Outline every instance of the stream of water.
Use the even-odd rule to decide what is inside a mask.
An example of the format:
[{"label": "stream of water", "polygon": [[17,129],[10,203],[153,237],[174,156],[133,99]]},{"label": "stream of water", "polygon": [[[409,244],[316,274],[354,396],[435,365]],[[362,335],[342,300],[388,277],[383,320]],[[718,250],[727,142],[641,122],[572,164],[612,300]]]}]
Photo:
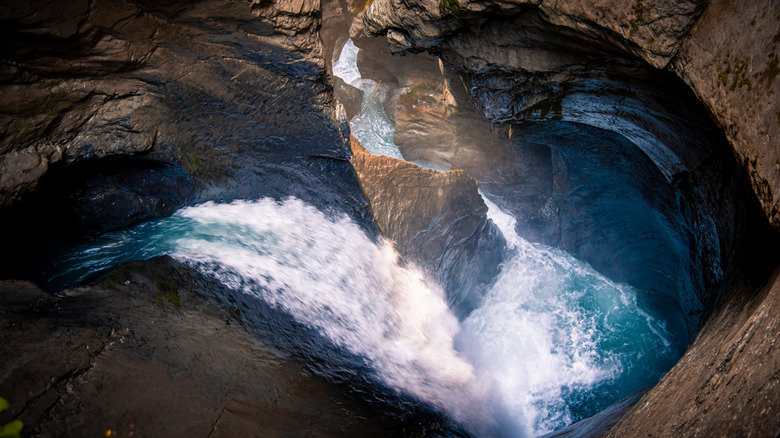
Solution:
[{"label": "stream of water", "polygon": [[[328,343],[361,359],[382,385],[433,407],[476,436],[530,436],[546,433],[588,416],[658,380],[675,362],[686,342],[685,327],[674,324],[667,297],[616,284],[564,251],[528,242],[515,232],[515,219],[486,199],[489,218],[496,224],[509,244],[500,274],[477,308],[460,322],[447,307],[442,288],[409,263],[401,263],[390,242],[373,240],[347,216],[329,216],[296,198],[281,201],[266,199],[219,204],[211,202],[183,209],[168,217],[109,234],[63,252],[47,273],[51,283],[61,287],[78,284],[94,274],[124,262],[168,254],[237,291],[260,300],[316,332]],[[351,121],[353,131],[370,151],[401,157],[392,140],[392,127],[381,108],[381,97],[367,90],[362,113]],[[356,50],[349,41],[333,70],[351,84],[368,84],[353,67]]]},{"label": "stream of water", "polygon": [[76,284],[98,271],[123,262],[167,254],[194,267],[231,288],[265,302],[322,335],[329,342],[363,359],[384,385],[437,408],[476,436],[516,436],[541,434],[590,415],[658,379],[677,357],[675,336],[668,331],[662,315],[647,309],[647,298],[627,286],[614,284],[566,253],[529,243],[513,233],[513,219],[489,203],[491,215],[513,246],[498,280],[486,295],[483,304],[460,323],[447,307],[443,290],[410,264],[401,265],[390,242],[374,242],[347,216],[332,218],[299,200],[292,198],[282,202],[266,199],[219,204],[209,203],[183,209],[169,217],[110,234],[64,253],[53,267],[51,280],[62,285]]}]

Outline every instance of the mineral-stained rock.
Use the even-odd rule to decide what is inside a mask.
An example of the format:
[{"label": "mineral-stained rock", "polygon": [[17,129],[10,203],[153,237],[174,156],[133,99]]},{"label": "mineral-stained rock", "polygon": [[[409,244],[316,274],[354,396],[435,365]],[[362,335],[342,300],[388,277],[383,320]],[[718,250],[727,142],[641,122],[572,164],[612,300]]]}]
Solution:
[{"label": "mineral-stained rock", "polygon": [[376,219],[385,236],[393,241],[400,254],[427,270],[446,290],[449,303],[462,315],[478,304],[482,294],[496,276],[503,256],[505,242],[495,226],[486,216],[487,208],[477,191],[477,183],[461,171],[440,172],[421,168],[417,165],[393,158],[369,153],[352,137],[352,161],[371,204]]},{"label": "mineral-stained rock", "polygon": [[100,283],[65,291],[60,298],[45,294],[33,284],[20,281],[0,281],[0,394],[10,402],[10,408],[0,414],[0,425],[14,418],[24,421],[24,436],[259,436],[278,437],[301,436],[391,436],[394,425],[346,396],[342,388],[310,373],[295,360],[248,332],[242,306],[215,300],[209,289],[210,281],[166,257],[121,266]]}]

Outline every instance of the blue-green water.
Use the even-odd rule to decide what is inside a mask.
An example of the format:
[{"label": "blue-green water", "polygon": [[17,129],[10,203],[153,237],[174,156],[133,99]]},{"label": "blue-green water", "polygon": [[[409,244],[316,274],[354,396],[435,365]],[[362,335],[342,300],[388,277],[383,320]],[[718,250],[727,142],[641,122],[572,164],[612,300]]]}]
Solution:
[{"label": "blue-green water", "polygon": [[565,252],[529,243],[510,233],[512,219],[491,205],[491,217],[503,228],[511,247],[500,276],[484,298],[484,303],[461,322],[447,308],[443,291],[412,265],[400,264],[390,242],[374,242],[347,217],[332,218],[292,197],[282,203],[269,199],[222,204],[208,203],[180,210],[172,216],[113,233],[65,252],[48,273],[61,286],[77,283],[99,271],[123,262],[168,254],[233,288],[268,304],[318,332],[331,343],[365,360],[385,385],[440,409],[477,436],[491,436],[505,432],[511,436],[541,434],[588,416],[643,387],[654,383],[677,359],[685,342],[685,327],[673,304],[658,296],[613,283]]},{"label": "blue-green water", "polygon": [[[443,290],[412,264],[400,262],[391,242],[372,240],[348,217],[331,217],[297,199],[291,198],[281,202],[268,199],[221,204],[209,203],[182,209],[170,217],[109,234],[76,247],[63,248],[45,273],[52,289],[74,285],[120,263],[167,254],[251,298],[262,301],[320,334],[325,342],[361,359],[375,373],[382,385],[437,408],[475,436],[527,436],[543,434],[594,414],[620,399],[656,382],[681,355],[688,341],[686,323],[678,304],[665,294],[646,292],[610,280],[564,251],[525,241],[515,231],[515,219],[485,198],[489,216],[509,242],[501,272],[476,309],[460,322],[447,307]],[[367,91],[362,112],[351,121],[352,130],[370,151],[402,158],[392,140],[393,127],[381,108],[381,88],[362,79],[353,63],[358,49],[345,45],[346,61],[334,63],[334,72]]]}]

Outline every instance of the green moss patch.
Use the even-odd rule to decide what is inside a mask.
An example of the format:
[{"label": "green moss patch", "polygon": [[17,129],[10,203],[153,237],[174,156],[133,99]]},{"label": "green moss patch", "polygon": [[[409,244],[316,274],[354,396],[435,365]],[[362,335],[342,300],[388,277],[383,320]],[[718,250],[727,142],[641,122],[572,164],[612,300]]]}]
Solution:
[{"label": "green moss patch", "polygon": [[733,91],[739,88],[747,87],[749,92],[752,90],[752,81],[747,77],[750,61],[749,56],[743,59],[738,56],[732,56],[729,51],[722,64],[722,68],[717,77],[719,85]]},{"label": "green moss patch", "polygon": [[181,298],[179,294],[178,289],[172,281],[155,275],[154,280],[157,284],[159,288],[159,293],[155,295],[158,303],[162,308],[166,307],[166,301],[179,310],[181,307]]},{"label": "green moss patch", "polygon": [[444,16],[451,16],[458,19],[463,18],[463,11],[460,4],[458,0],[439,0],[439,7],[440,13]]}]

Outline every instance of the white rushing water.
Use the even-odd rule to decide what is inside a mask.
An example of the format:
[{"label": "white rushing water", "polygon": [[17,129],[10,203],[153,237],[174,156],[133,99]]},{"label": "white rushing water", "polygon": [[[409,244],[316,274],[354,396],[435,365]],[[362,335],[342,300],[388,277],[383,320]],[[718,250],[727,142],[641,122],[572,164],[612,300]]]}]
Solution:
[{"label": "white rushing water", "polygon": [[528,242],[515,232],[515,219],[486,199],[488,214],[504,235],[512,251],[495,284],[487,293],[481,306],[470,314],[463,324],[463,328],[474,336],[483,356],[480,367],[494,378],[504,407],[517,418],[523,418],[529,433],[537,435],[570,424],[575,416],[573,411],[594,402],[594,392],[614,396],[622,390],[627,395],[641,388],[647,371],[660,375],[654,364],[646,368],[640,365],[644,355],[653,362],[660,356],[672,359],[671,335],[666,329],[663,319],[649,314],[640,306],[638,292],[629,286],[613,283],[589,266],[563,251]]},{"label": "white rushing water", "polygon": [[[643,306],[649,299],[629,286],[613,283],[589,266],[565,252],[526,241],[515,230],[516,219],[482,196],[489,208],[488,217],[495,223],[506,239],[510,253],[494,286],[487,292],[482,304],[463,321],[459,345],[480,373],[491,377],[493,411],[506,413],[507,417],[499,421],[513,433],[537,435],[562,427],[593,413],[653,382],[676,359],[676,351],[672,347],[673,335],[668,332],[662,315],[644,310]],[[369,151],[389,150],[393,138],[365,134],[374,131],[390,132],[386,118],[378,122],[368,115],[383,113],[380,102],[367,92],[361,113],[349,123],[352,131]],[[358,87],[363,83],[356,62],[358,50],[350,40],[346,44],[334,69],[334,74]]]},{"label": "white rushing water", "polygon": [[[270,199],[219,204],[211,202],[183,209],[169,217],[110,234],[60,256],[51,279],[77,284],[95,272],[128,261],[168,254],[235,290],[262,301],[318,333],[328,343],[361,358],[385,386],[436,408],[476,437],[540,435],[587,416],[657,380],[678,358],[677,345],[685,342],[668,332],[659,296],[614,283],[566,252],[525,241],[515,230],[516,219],[485,198],[489,217],[503,233],[509,248],[499,276],[473,312],[460,323],[446,305],[443,290],[410,263],[401,263],[391,244],[383,239],[375,242],[347,216],[331,217],[293,197],[281,202]],[[356,83],[361,81],[352,61],[338,62],[333,70]],[[357,49],[348,42],[341,57],[356,57]],[[370,117],[352,122],[369,132]],[[380,108],[379,100],[368,100],[369,104]]]},{"label": "white rushing water", "polygon": [[590,414],[654,381],[664,371],[663,358],[674,360],[663,320],[641,309],[638,292],[626,286],[614,284],[565,252],[532,244],[514,235],[513,218],[490,205],[489,215],[500,225],[513,248],[494,286],[487,292],[482,304],[460,323],[447,307],[442,289],[409,263],[401,264],[389,241],[374,242],[347,216],[332,218],[300,200],[292,198],[282,202],[266,199],[218,204],[211,202],[183,209],[172,216],[105,236],[62,257],[62,272],[78,282],[97,269],[166,253],[237,291],[259,299],[319,333],[328,342],[362,359],[384,385],[443,411],[454,421],[478,437],[537,435],[569,424],[573,419]]},{"label": "white rushing water", "polygon": [[333,64],[333,74],[353,86],[363,91],[363,100],[360,113],[355,116],[350,122],[350,131],[372,154],[389,156],[394,158],[403,159],[398,147],[394,143],[394,137],[395,127],[388,117],[383,108],[382,104],[387,98],[387,87],[372,80],[362,78],[357,66],[357,55],[359,50],[350,38],[345,44],[339,57]]},{"label": "white rushing water", "polygon": [[477,372],[469,361],[455,349],[455,338],[459,331],[459,323],[447,307],[442,289],[426,279],[418,268],[410,264],[400,265],[397,254],[390,243],[383,240],[376,244],[348,217],[330,219],[316,209],[294,198],[280,203],[267,199],[252,202],[238,201],[227,204],[208,203],[181,210],[176,219],[187,221],[189,232],[172,242],[172,256],[194,265],[205,274],[214,276],[227,286],[258,298],[290,315],[300,323],[315,329],[332,343],[366,360],[388,386],[439,408],[472,432],[482,436],[493,435],[497,429],[496,414],[490,401],[490,380]]}]

